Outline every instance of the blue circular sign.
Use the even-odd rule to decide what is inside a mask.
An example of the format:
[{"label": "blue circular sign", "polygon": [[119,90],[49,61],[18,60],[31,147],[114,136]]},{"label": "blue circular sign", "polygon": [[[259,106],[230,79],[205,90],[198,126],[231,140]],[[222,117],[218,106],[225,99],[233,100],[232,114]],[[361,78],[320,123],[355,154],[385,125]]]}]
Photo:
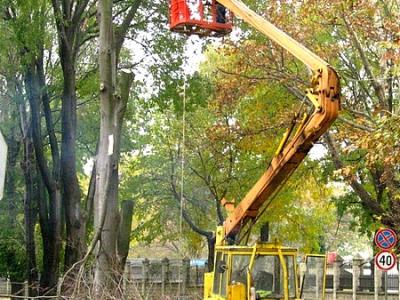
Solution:
[{"label": "blue circular sign", "polygon": [[391,229],[385,228],[378,230],[375,235],[375,242],[376,246],[384,250],[390,249],[396,246],[397,242],[397,236],[395,232]]}]

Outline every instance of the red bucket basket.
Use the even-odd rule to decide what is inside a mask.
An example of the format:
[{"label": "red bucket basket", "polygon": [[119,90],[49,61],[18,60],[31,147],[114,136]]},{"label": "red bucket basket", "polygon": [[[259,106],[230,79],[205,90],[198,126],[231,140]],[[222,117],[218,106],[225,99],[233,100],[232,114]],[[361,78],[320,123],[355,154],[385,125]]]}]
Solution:
[{"label": "red bucket basket", "polygon": [[215,0],[209,1],[205,0],[170,0],[170,4],[169,8],[170,14],[170,27],[171,31],[188,34],[189,35],[210,36],[214,37],[223,36],[230,33],[232,30],[232,22],[233,16],[231,12],[220,4]]}]

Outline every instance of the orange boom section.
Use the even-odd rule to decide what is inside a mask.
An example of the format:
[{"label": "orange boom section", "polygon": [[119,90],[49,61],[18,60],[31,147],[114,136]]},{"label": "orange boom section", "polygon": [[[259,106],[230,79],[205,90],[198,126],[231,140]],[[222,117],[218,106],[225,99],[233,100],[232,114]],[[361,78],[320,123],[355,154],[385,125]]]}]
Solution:
[{"label": "orange boom section", "polygon": [[266,171],[224,222],[225,232],[225,236],[233,237],[250,221],[255,221],[260,213],[260,209],[264,204],[268,203],[268,199],[272,199],[273,194],[283,185],[293,172],[300,164],[314,144],[328,129],[336,118],[338,114],[340,104],[339,97],[339,79],[335,71],[329,67],[327,67],[319,71],[318,84],[310,96],[315,96],[320,106],[317,106],[311,116],[305,115],[291,141],[287,142],[292,128],[288,131],[277,152]]},{"label": "orange boom section", "polygon": [[296,131],[293,135],[294,126],[288,129],[275,155],[266,171],[224,222],[225,236],[232,238],[236,237],[240,231],[246,224],[255,222],[263,210],[262,206],[267,206],[272,200],[275,193],[284,185],[286,181],[303,160],[316,141],[326,132],[337,117],[340,107],[340,81],[336,72],[327,62],[250,9],[239,0],[219,0],[219,2],[239,17],[257,29],[301,61],[313,71],[310,88],[306,90],[306,95],[313,104],[315,108],[311,115],[305,114]]},{"label": "orange boom section", "polygon": [[214,0],[213,1],[207,0],[170,0],[170,30],[176,32],[191,35],[193,34],[201,36],[219,37],[228,34],[232,31],[232,13],[218,2]]}]

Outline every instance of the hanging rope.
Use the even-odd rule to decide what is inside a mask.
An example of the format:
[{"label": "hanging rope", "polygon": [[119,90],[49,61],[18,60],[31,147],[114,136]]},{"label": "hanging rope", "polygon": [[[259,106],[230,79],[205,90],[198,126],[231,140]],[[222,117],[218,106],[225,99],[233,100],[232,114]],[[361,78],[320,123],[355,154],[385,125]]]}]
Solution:
[{"label": "hanging rope", "polygon": [[182,124],[182,137],[181,158],[181,189],[180,210],[180,236],[182,236],[183,232],[183,211],[185,203],[184,198],[184,181],[185,153],[186,131],[186,74],[184,75],[183,92],[183,103]]},{"label": "hanging rope", "polygon": [[[187,76],[184,72],[183,92],[182,121],[182,135],[181,158],[181,175],[180,198],[180,211],[179,232],[179,236],[180,246],[182,246],[184,241],[183,240],[183,213],[185,206],[184,190],[185,176],[184,168],[185,166],[185,154],[186,132],[186,86]],[[181,288],[182,277],[181,273],[182,273],[184,267],[183,261],[184,257],[181,257],[182,261],[181,269],[178,273],[178,300],[182,293],[182,286]],[[186,46],[185,49],[186,51]]]}]

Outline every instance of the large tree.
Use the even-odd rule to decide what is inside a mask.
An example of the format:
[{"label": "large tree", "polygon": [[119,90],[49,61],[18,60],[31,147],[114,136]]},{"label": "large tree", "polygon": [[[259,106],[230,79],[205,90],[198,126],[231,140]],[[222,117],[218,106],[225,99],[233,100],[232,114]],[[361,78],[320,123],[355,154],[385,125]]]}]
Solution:
[{"label": "large tree", "polygon": [[[127,227],[131,222],[126,216],[132,218],[125,209],[133,210],[125,201],[120,214],[118,209],[119,189],[119,170],[120,152],[126,150],[131,153],[132,148],[125,149],[122,139],[123,127],[128,105],[128,100],[134,101],[143,85],[132,86],[135,73],[140,73],[144,71],[155,70],[153,76],[154,80],[164,72],[173,71],[177,62],[177,58],[169,59],[168,55],[175,56],[175,50],[179,42],[168,41],[169,34],[165,31],[166,25],[165,4],[156,2],[148,3],[138,0],[117,3],[107,0],[101,0],[98,6],[98,13],[100,30],[99,45],[100,129],[100,134],[96,159],[96,181],[94,199],[94,210],[95,240],[98,239],[94,282],[96,294],[113,291],[119,282],[119,274],[123,269],[129,247],[130,231]],[[129,54],[128,50],[141,49],[144,53],[142,58],[137,57],[139,50]],[[123,47],[126,40],[138,44],[135,46]],[[151,37],[141,34],[144,30],[152,33]],[[160,56],[166,56],[168,60],[162,61]],[[126,141],[126,145],[132,145],[131,141]],[[138,49],[137,45],[145,45]],[[136,60],[136,64],[129,61]],[[133,104],[132,109],[137,110]],[[154,68],[155,63],[158,67]]]},{"label": "large tree", "polygon": [[81,259],[86,248],[85,238],[86,232],[86,225],[85,214],[82,210],[81,205],[81,192],[77,176],[76,138],[77,126],[77,63],[79,59],[80,50],[83,45],[91,36],[93,29],[90,22],[90,18],[93,17],[95,2],[88,0],[52,0],[53,13],[57,31],[59,59],[62,67],[62,79],[63,85],[61,96],[61,152],[59,149],[57,140],[54,134],[50,134],[50,141],[52,152],[53,162],[59,169],[57,171],[60,182],[60,187],[62,195],[62,201],[65,211],[67,242],[65,252],[64,268],[69,269],[73,264]]}]

